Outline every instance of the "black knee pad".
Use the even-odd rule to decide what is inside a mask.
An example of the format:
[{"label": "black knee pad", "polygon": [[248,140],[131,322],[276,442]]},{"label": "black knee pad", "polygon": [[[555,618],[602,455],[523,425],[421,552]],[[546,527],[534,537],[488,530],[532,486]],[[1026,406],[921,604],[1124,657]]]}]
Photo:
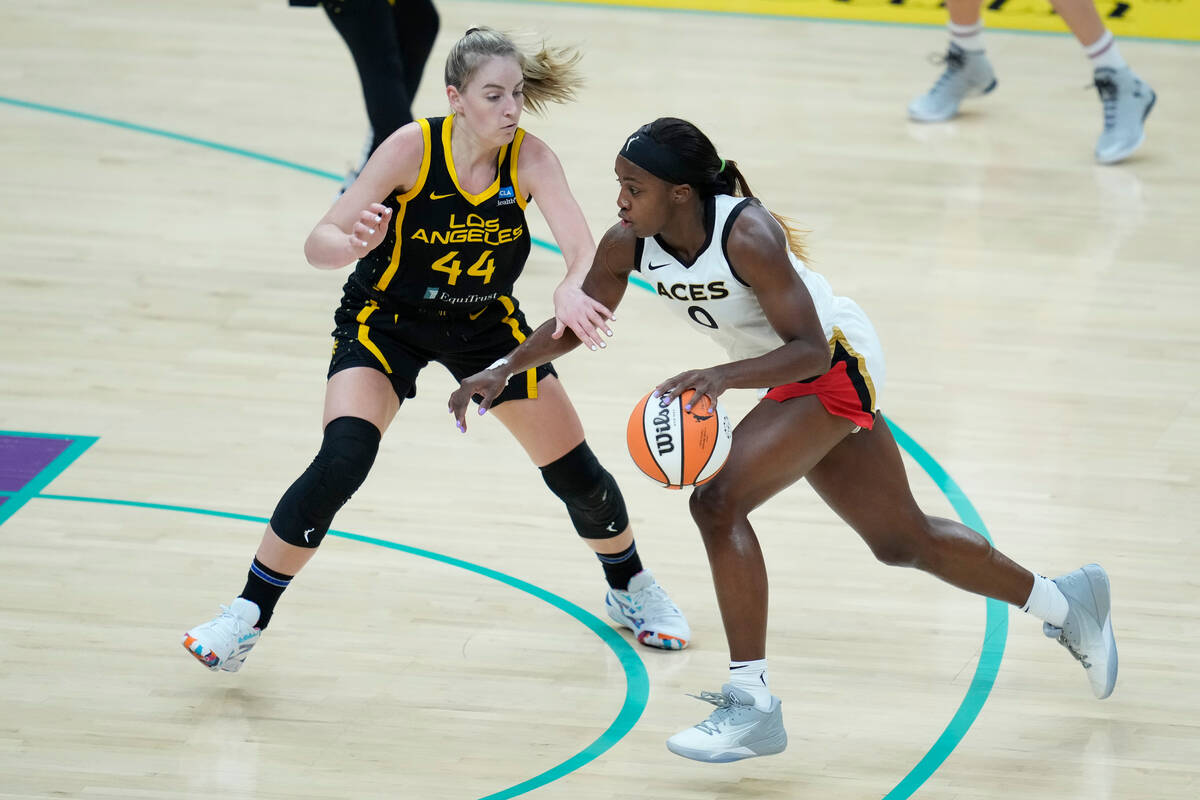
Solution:
[{"label": "black knee pad", "polygon": [[283,495],[270,520],[271,528],[283,541],[299,547],[314,548],[318,546],[330,527],[334,516],[364,481],[375,459],[381,437],[380,431],[371,422],[355,417],[339,417],[326,425],[322,446],[311,464]]},{"label": "black knee pad", "polygon": [[628,517],[624,500],[614,479],[600,464],[585,441],[561,458],[541,468],[542,477],[551,491],[565,503],[570,517],[579,535],[587,539],[605,539],[615,537],[628,527]]}]

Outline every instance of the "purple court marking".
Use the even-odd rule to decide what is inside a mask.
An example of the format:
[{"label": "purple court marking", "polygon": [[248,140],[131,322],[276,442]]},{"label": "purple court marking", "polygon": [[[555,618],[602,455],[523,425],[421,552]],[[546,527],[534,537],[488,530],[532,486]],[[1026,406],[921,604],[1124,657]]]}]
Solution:
[{"label": "purple court marking", "polygon": [[98,438],[91,436],[47,434],[0,430],[0,526],[10,519],[30,500],[34,498],[91,446]]},{"label": "purple court marking", "polygon": [[55,438],[0,436],[0,491],[15,492],[19,491],[57,458],[72,444],[72,438]]}]

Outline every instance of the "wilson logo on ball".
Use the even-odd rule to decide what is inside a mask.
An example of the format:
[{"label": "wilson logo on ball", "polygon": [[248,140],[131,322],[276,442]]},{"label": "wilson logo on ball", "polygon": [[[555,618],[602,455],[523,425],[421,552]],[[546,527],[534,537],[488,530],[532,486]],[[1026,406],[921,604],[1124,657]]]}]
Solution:
[{"label": "wilson logo on ball", "polygon": [[664,407],[653,419],[655,438],[654,443],[659,457],[674,451],[675,447],[670,425],[671,419],[669,411]]},{"label": "wilson logo on ball", "polygon": [[627,430],[627,443],[634,462],[643,473],[665,487],[674,489],[701,484],[711,479],[723,466],[728,456],[732,439],[732,425],[726,412],[719,402],[714,413],[688,412],[682,409],[690,400],[693,391],[689,390],[681,396],[673,398],[667,406],[661,406],[659,399],[648,394],[637,403],[629,419]]}]

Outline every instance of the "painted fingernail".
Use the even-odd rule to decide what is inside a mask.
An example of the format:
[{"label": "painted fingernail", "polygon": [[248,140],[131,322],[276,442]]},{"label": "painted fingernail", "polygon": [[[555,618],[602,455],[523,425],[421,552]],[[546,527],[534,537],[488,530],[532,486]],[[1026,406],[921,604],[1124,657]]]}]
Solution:
[{"label": "painted fingernail", "polygon": [[375,235],[375,230],[376,229],[373,228],[369,229],[369,233],[373,235],[374,233]]},{"label": "painted fingernail", "polygon": [[606,342],[602,341],[600,341],[599,346],[601,348],[606,348],[607,345]]},{"label": "painted fingernail", "polygon": [[460,432],[464,432],[465,434],[465,427],[463,423],[461,422],[456,422],[456,426]]},{"label": "painted fingernail", "polygon": [[376,215],[375,220],[377,222],[381,221],[382,218],[381,215]]},{"label": "painted fingernail", "polygon": [[481,416],[485,414],[486,414],[487,409],[483,407],[479,407],[478,414]]},{"label": "painted fingernail", "polygon": [[605,329],[605,332],[608,336],[612,336],[613,335],[613,331],[609,329]]},{"label": "painted fingernail", "polygon": [[652,392],[652,397],[657,398],[661,396],[661,392],[658,390],[656,390]]},{"label": "painted fingernail", "polygon": [[590,350],[595,351],[598,349],[596,345],[595,344],[591,344],[590,346]]}]

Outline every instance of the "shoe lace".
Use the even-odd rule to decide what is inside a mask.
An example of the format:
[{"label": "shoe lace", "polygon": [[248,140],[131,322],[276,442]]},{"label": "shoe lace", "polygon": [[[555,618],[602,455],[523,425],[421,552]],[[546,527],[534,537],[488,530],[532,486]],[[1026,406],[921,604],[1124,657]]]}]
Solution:
[{"label": "shoe lace", "polygon": [[1091,665],[1088,661],[1087,653],[1082,653],[1073,645],[1064,629],[1060,628],[1055,628],[1058,632],[1057,641],[1066,648],[1073,658],[1082,664],[1085,668],[1090,669]]},{"label": "shoe lace", "polygon": [[695,726],[700,730],[710,734],[719,734],[721,724],[725,722],[741,704],[734,698],[719,692],[701,691],[699,695],[689,693],[688,696],[698,699],[718,707],[708,718]]},{"label": "shoe lace", "polygon": [[1104,112],[1104,128],[1106,132],[1116,125],[1116,113],[1119,91],[1116,82],[1110,77],[1106,75],[1094,79],[1094,87],[1097,91],[1101,99]]},{"label": "shoe lace", "polygon": [[930,54],[929,59],[930,63],[939,66],[944,64],[946,68],[939,77],[933,89],[935,91],[952,78],[966,66],[966,55],[965,51],[953,47],[948,49],[943,53]]},{"label": "shoe lace", "polygon": [[681,612],[670,599],[663,588],[656,583],[631,595],[631,601],[635,610],[648,612],[644,616],[659,618],[666,616],[682,616]]}]

